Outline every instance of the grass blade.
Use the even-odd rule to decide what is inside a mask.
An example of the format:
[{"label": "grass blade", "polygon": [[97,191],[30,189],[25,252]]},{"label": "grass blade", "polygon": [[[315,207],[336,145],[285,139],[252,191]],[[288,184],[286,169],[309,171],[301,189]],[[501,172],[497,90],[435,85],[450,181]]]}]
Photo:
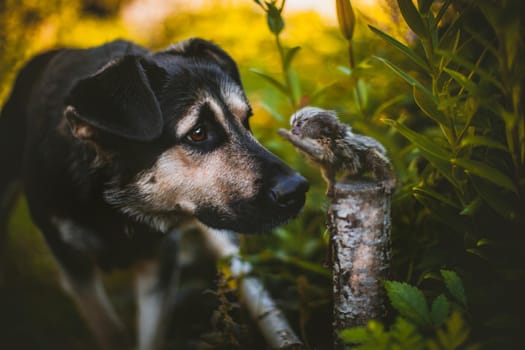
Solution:
[{"label": "grass blade", "polygon": [[408,47],[394,38],[385,33],[377,28],[376,28],[369,24],[369,29],[385,41],[393,46],[399,50],[403,53],[415,63],[421,67],[427,72],[430,73],[430,69],[426,61],[413,50]]}]

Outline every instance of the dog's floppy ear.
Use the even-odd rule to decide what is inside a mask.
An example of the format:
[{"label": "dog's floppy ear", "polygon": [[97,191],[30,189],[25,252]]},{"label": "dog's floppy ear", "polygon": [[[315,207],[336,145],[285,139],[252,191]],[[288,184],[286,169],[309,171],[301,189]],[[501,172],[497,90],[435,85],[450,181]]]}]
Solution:
[{"label": "dog's floppy ear", "polygon": [[236,82],[240,85],[242,85],[238,68],[235,62],[223,49],[211,42],[200,38],[193,38],[178,43],[170,47],[166,52],[172,53],[186,57],[191,57],[200,60],[206,60],[218,65],[222,69]]},{"label": "dog's floppy ear", "polygon": [[[91,138],[98,130],[128,139],[139,141],[150,141],[160,136],[163,126],[163,120],[159,105],[151,86],[151,79],[156,81],[158,73],[156,69],[139,57],[129,55],[110,63],[92,76],[81,80],[74,86],[66,100],[66,106],[65,114],[71,125],[73,133],[80,138]],[[147,70],[153,78],[148,79]]]}]

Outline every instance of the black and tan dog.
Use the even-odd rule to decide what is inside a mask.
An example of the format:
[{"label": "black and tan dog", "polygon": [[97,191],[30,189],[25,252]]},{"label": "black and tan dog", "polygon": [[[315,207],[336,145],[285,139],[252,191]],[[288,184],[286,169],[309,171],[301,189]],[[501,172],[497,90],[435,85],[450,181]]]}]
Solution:
[{"label": "black and tan dog", "polygon": [[103,347],[110,349],[128,346],[129,339],[105,296],[98,271],[115,267],[134,267],[137,272],[139,349],[157,349],[162,337],[163,325],[172,297],[174,263],[161,266],[157,257],[163,246],[169,245],[167,232],[176,228],[186,219],[194,218],[211,227],[248,233],[268,230],[296,216],[304,205],[307,182],[258,143],[250,131],[249,120],[251,109],[244,93],[236,64],[220,47],[201,39],[191,39],[154,54],[130,42],[118,41],[90,49],[65,49],[48,52],[34,58],[21,71],[0,118],[0,195],[4,195],[9,185],[21,178],[33,221],[42,232],[61,269],[66,290],[73,296],[86,320]]}]

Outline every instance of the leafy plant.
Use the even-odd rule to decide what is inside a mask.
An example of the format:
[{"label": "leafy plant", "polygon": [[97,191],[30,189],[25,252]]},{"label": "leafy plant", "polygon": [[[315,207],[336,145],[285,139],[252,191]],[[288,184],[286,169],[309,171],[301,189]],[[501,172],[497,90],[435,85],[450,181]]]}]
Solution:
[{"label": "leafy plant", "polygon": [[[403,18],[414,33],[413,42],[406,44],[371,25],[370,30],[405,57],[410,64],[394,62],[385,56],[375,58],[407,83],[417,112],[402,112],[398,119],[390,118],[384,121],[408,141],[411,156],[406,158],[410,176],[396,195],[397,201],[407,204],[413,198],[414,215],[403,212],[394,227],[397,244],[422,248],[422,254],[415,253],[407,267],[409,280],[414,278],[414,269],[419,272],[418,282],[428,281],[441,266],[447,265],[468,271],[470,288],[479,291],[469,310],[477,316],[472,319],[478,334],[492,346],[512,343],[512,338],[517,339],[515,307],[523,305],[522,297],[525,274],[519,251],[525,242],[522,232],[525,209],[525,120],[522,103],[524,75],[519,55],[523,55],[524,43],[516,2],[504,1],[498,6],[490,2],[446,1],[418,1],[417,6],[410,0],[397,0]],[[442,272],[455,304],[466,308],[464,293],[454,274]],[[505,336],[496,341],[490,335],[502,327],[506,328]],[[492,307],[493,300],[501,301]],[[484,333],[480,329],[492,329]]]},{"label": "leafy plant", "polygon": [[[422,290],[406,283],[391,281],[386,281],[385,286],[390,302],[399,314],[388,331],[379,321],[370,321],[366,326],[353,328],[342,331],[340,335],[343,342],[349,344],[353,344],[353,348],[361,350],[376,349],[402,349],[421,350],[426,349],[430,350],[479,349],[478,345],[471,344],[470,337],[470,328],[464,319],[466,305],[462,305],[454,310],[444,294],[438,295],[429,306]],[[447,290],[454,298],[466,302],[462,281],[454,271],[442,270],[441,275]]]},{"label": "leafy plant", "polygon": [[[257,69],[252,69],[252,71],[267,81],[275,88],[287,97],[289,103],[294,110],[300,108],[300,100],[301,94],[300,83],[297,77],[291,68],[292,61],[301,48],[297,46],[290,48],[285,48],[282,44],[280,35],[285,26],[285,23],[282,17],[282,12],[284,8],[286,0],[275,0],[267,1],[253,0],[266,12],[267,24],[270,31],[274,36],[276,47],[279,54],[283,82]],[[274,108],[266,108],[279,118],[280,114],[274,112]]]}]

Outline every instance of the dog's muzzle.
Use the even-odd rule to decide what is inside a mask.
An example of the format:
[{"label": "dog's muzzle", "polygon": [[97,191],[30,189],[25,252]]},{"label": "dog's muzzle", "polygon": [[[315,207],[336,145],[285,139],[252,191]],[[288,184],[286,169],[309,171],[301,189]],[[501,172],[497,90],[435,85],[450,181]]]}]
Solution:
[{"label": "dog's muzzle", "polygon": [[275,183],[269,193],[270,198],[274,204],[285,211],[292,210],[298,207],[302,207],[304,204],[306,192],[308,191],[309,185],[306,179],[302,176],[297,174],[279,177],[275,181]]}]

